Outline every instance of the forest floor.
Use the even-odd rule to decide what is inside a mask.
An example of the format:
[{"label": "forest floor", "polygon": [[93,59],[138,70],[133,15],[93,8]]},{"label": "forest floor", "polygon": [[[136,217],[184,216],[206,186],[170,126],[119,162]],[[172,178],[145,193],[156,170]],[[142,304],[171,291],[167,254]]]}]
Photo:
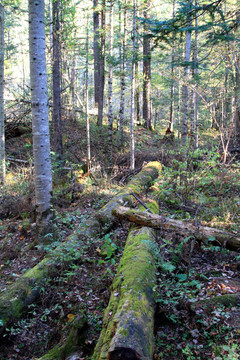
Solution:
[{"label": "forest floor", "polygon": [[[225,359],[234,360],[240,358],[240,307],[229,304],[211,303],[210,299],[226,294],[240,294],[240,254],[217,246],[196,242],[192,239],[164,229],[157,231],[156,238],[158,249],[156,256],[157,266],[156,302],[154,360],[197,359]],[[34,360],[48,352],[52,347],[65,338],[71,327],[71,322],[83,309],[87,315],[87,328],[81,350],[80,360],[90,359],[101,330],[103,313],[108,304],[111,284],[124,248],[129,226],[127,222],[119,222],[109,233],[92,240],[66,267],[66,262],[59,263],[56,275],[48,279],[41,290],[41,295],[37,302],[29,306],[27,315],[7,328],[0,341],[0,360]],[[136,130],[136,168],[140,169],[144,162],[158,160],[164,165],[162,173],[148,194],[142,194],[143,201],[149,196],[159,200],[160,214],[177,219],[191,219],[196,222],[240,234],[240,163],[232,157],[227,164],[222,164],[218,152],[218,140],[216,134],[206,133],[198,151],[189,150],[185,158],[177,139],[167,138],[156,130],[151,132],[138,126]],[[129,154],[126,149],[119,151],[118,139],[114,137],[114,166],[110,175],[108,171],[106,130],[91,126],[93,168],[91,177],[83,173],[81,167],[86,161],[86,141],[84,124],[76,122],[65,124],[64,150],[66,158],[66,175],[60,180],[54,179],[53,205],[56,212],[57,242],[63,242],[86,217],[90,217],[111,199],[120,185],[119,181],[125,182],[131,175],[129,168]],[[26,250],[35,239],[34,207],[33,196],[32,149],[30,134],[25,134],[19,137],[7,139],[7,156],[10,160],[6,186],[0,192],[0,290],[4,290],[27,270],[37,264],[45,255],[35,247]],[[53,171],[57,170],[59,164],[53,160]],[[201,304],[207,300],[207,307]],[[49,251],[49,245],[44,251]]]}]

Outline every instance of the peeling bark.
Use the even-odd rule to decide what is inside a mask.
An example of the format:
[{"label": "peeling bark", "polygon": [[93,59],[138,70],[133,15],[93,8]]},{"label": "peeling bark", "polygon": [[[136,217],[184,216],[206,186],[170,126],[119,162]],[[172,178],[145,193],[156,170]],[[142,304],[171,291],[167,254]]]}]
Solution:
[{"label": "peeling bark", "polygon": [[163,228],[168,231],[176,231],[181,233],[185,235],[191,235],[198,240],[206,242],[211,241],[212,244],[225,247],[230,250],[236,251],[240,251],[240,238],[236,234],[224,231],[218,229],[200,225],[197,227],[188,221],[183,221],[171,219],[159,215],[142,212],[141,211],[120,206],[113,210],[113,214],[119,218],[126,219],[139,225],[152,227],[157,229],[159,228]]}]

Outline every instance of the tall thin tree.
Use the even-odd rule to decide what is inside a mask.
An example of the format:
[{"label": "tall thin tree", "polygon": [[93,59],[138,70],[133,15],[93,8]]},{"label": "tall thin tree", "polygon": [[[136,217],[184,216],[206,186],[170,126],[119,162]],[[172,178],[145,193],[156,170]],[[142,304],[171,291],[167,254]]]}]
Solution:
[{"label": "tall thin tree", "polygon": [[4,7],[2,3],[0,5],[0,177],[0,181],[3,185],[5,182],[5,140],[4,119]]},{"label": "tall thin tree", "polygon": [[85,86],[86,108],[86,125],[87,145],[87,165],[88,171],[90,170],[91,166],[91,153],[90,134],[90,130],[89,111],[89,64],[89,28],[88,30],[89,20],[87,16],[86,38],[86,67]]},{"label": "tall thin tree", "polygon": [[52,70],[53,92],[53,110],[52,115],[53,113],[54,137],[54,149],[58,160],[62,160],[63,156],[62,130],[61,104],[61,96],[60,73],[60,27],[59,10],[60,0],[53,0],[52,9],[53,31],[53,47],[52,66]]},{"label": "tall thin tree", "polygon": [[184,77],[184,82],[182,90],[182,98],[183,106],[182,123],[181,135],[182,145],[186,145],[187,141],[188,125],[188,84],[190,67],[191,45],[191,35],[192,15],[191,13],[192,9],[192,0],[188,0],[187,7],[187,26],[188,28],[186,32],[185,47],[185,57],[184,62],[185,60]]},{"label": "tall thin tree", "polygon": [[34,158],[35,204],[36,202],[36,218],[38,233],[38,238],[41,243],[44,239],[44,236],[49,228],[51,216],[51,202],[52,180],[51,166],[50,147],[48,112],[47,77],[45,50],[45,7],[44,0],[29,0],[28,4],[29,8],[29,46],[30,68],[31,101],[32,113],[33,154]]},{"label": "tall thin tree", "polygon": [[94,96],[95,106],[98,110],[99,97],[99,93],[100,71],[100,36],[99,19],[100,15],[99,10],[99,0],[93,0],[93,26],[94,36],[93,40],[94,56]]},{"label": "tall thin tree", "polygon": [[130,129],[130,168],[133,169],[135,168],[135,142],[134,133],[135,113],[135,77],[136,57],[137,50],[136,45],[136,0],[133,0],[133,38],[132,36],[133,42],[133,48],[132,63],[131,84],[131,108]]},{"label": "tall thin tree", "polygon": [[[148,36],[148,29],[147,22],[145,22],[144,25],[143,51],[143,117],[145,121],[145,127],[149,129],[152,129],[151,109],[151,50],[150,39]],[[149,0],[145,0],[144,3],[144,19],[147,20],[149,16],[149,8],[150,4]]]},{"label": "tall thin tree", "polygon": [[123,17],[123,36],[121,41],[121,7],[121,3],[119,3],[119,28],[120,42],[119,46],[120,56],[120,72],[121,76],[120,81],[120,108],[119,112],[120,122],[120,146],[124,145],[123,144],[123,128],[125,112],[125,98],[126,82],[125,78],[126,76],[125,72],[126,64],[125,65],[126,59],[126,44],[127,22],[127,9],[126,0],[124,0]]},{"label": "tall thin tree", "polygon": [[102,126],[103,118],[104,99],[105,79],[105,29],[106,25],[105,6],[105,0],[102,0],[101,5],[101,24],[100,45],[100,60],[99,58],[100,63],[99,72],[99,92],[98,113],[98,123],[97,121],[98,126]]},{"label": "tall thin tree", "polygon": [[108,75],[108,144],[109,158],[109,162],[110,168],[112,165],[112,158],[113,136],[113,103],[112,105],[113,97],[113,68],[112,64],[113,48],[113,2],[114,1],[110,0],[109,17],[109,65],[108,70],[109,68]]},{"label": "tall thin tree", "polygon": [[[196,90],[195,92],[194,90],[194,99],[193,97],[194,105],[194,132],[195,140],[194,144],[195,148],[198,148],[199,142],[199,97],[198,92],[199,84],[198,73],[199,75],[198,56],[198,13],[196,13],[195,20],[195,32],[194,47],[193,51],[194,67],[194,74],[196,85],[195,84]],[[198,0],[195,0],[195,8],[199,7],[198,6]]]}]

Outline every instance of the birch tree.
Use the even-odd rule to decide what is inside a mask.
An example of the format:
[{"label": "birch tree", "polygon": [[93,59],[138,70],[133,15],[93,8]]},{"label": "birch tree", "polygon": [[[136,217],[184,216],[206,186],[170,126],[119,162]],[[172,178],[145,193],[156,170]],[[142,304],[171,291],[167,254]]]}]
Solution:
[{"label": "birch tree", "polygon": [[34,159],[34,170],[35,192],[36,218],[38,234],[38,241],[43,243],[43,237],[49,230],[51,214],[50,210],[51,202],[52,180],[51,168],[50,147],[48,111],[47,80],[45,49],[45,30],[44,7],[44,0],[29,0],[28,4],[29,8],[29,45],[30,67],[31,100],[32,114],[33,153]]},{"label": "birch tree", "polygon": [[3,185],[5,182],[5,141],[4,120],[4,8],[3,4],[0,4],[0,170],[1,178],[0,180]]}]

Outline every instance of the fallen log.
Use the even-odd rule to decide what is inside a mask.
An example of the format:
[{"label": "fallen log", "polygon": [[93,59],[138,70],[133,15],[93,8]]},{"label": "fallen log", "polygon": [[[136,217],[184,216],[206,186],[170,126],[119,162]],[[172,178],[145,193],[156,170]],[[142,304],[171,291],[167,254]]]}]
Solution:
[{"label": "fallen log", "polygon": [[126,219],[139,225],[151,227],[157,229],[162,228],[168,231],[176,231],[185,235],[192,235],[196,239],[200,241],[207,242],[211,242],[213,245],[222,246],[230,250],[236,251],[240,251],[240,238],[236,234],[205,226],[200,225],[196,226],[190,221],[184,221],[171,219],[164,216],[143,212],[136,209],[132,209],[120,206],[113,209],[113,214],[117,217],[122,219]]},{"label": "fallen log", "polygon": [[103,327],[92,358],[94,360],[115,360],[119,359],[146,360],[152,359],[153,353],[153,334],[155,306],[153,289],[156,284],[155,252],[156,248],[155,238],[155,234],[153,230],[146,227],[138,228],[134,227],[129,233],[123,254],[114,280],[112,286],[112,291],[109,303],[104,315],[103,322]]},{"label": "fallen log", "polygon": [[75,351],[80,347],[78,346],[82,346],[85,340],[86,332],[87,321],[86,314],[82,311],[73,322],[69,335],[68,335],[66,340],[62,343],[61,342],[52,349],[45,355],[39,359],[37,360],[60,360],[64,359]]},{"label": "fallen log", "polygon": [[[0,295],[0,334],[9,322],[13,322],[22,316],[27,309],[27,306],[34,302],[39,295],[40,290],[48,277],[52,276],[55,272],[58,264],[65,262],[67,258],[71,259],[72,253],[81,257],[82,249],[90,246],[90,242],[83,241],[87,238],[93,238],[98,237],[101,232],[109,230],[114,224],[115,218],[112,214],[113,207],[126,202],[131,202],[132,198],[130,194],[132,191],[140,193],[144,187],[148,187],[154,179],[158,176],[161,169],[161,164],[157,162],[153,162],[146,165],[131,181],[128,186],[124,188],[101,209],[97,213],[96,215],[88,219],[84,219],[79,225],[75,232],[68,237],[65,243],[61,243],[58,247],[51,252],[38,264],[33,268],[27,271],[18,279],[4,290]],[[67,246],[65,245],[67,241]]]}]

